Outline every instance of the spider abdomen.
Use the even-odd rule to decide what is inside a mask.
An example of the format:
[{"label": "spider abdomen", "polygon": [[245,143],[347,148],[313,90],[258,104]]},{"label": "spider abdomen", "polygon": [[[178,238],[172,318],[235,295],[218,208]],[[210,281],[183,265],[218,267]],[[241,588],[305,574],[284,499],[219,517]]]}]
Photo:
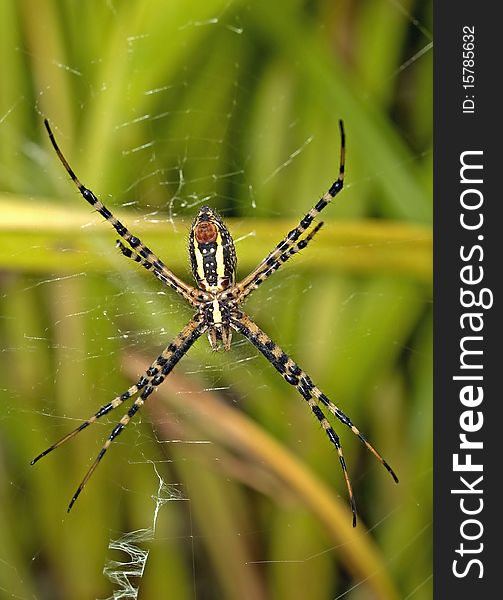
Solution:
[{"label": "spider abdomen", "polygon": [[193,275],[200,289],[216,293],[222,291],[235,282],[236,256],[233,240],[227,228],[218,214],[205,205],[200,210],[192,225],[189,237],[189,253]]}]

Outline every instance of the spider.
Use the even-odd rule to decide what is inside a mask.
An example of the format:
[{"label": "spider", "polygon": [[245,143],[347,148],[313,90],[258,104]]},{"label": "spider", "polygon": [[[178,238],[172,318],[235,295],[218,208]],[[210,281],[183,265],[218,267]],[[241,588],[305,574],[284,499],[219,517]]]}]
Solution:
[{"label": "spider", "polygon": [[339,121],[341,139],[339,173],[337,180],[314,206],[259,264],[255,269],[240,282],[236,283],[236,255],[233,240],[221,217],[208,206],[202,206],[192,224],[189,236],[189,252],[191,268],[198,287],[193,287],[180,279],[137,237],[132,234],[91,191],[81,183],[65,158],[56,141],[47,119],[43,121],[51,142],[61,162],[84,199],[96,209],[115,229],[117,233],[130,247],[117,240],[117,246],[124,256],[140,264],[164,284],[172,288],[195,309],[195,314],[177,336],[161,353],[133,386],[103,406],[92,416],[32,460],[32,465],[96,421],[136,395],[134,402],[113,429],[77,489],[68,506],[69,512],[109,447],[148,398],[165,379],[200,336],[207,333],[212,350],[229,350],[233,331],[240,333],[256,347],[290,385],[294,386],[307,403],[337,451],[345,480],[353,517],[353,526],[356,526],[356,505],[339,437],[324,414],[320,405],[324,407],[355,434],[388,471],[398,484],[398,478],[390,466],[366,439],[346,414],[333,403],[313,382],[310,377],[241,309],[244,300],[289,259],[307,246],[322,226],[322,222],[312,227],[315,218],[343,188],[345,157],[345,136],[343,122]]}]

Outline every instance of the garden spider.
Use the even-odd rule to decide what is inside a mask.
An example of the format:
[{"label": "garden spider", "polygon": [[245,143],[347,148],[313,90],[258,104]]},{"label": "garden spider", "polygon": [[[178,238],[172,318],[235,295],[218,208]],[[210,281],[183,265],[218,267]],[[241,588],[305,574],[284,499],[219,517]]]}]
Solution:
[{"label": "garden spider", "polygon": [[306,247],[321,227],[322,223],[310,228],[315,218],[343,188],[345,156],[345,137],[342,120],[339,122],[341,138],[339,177],[320,200],[259,264],[253,271],[240,282],[235,283],[236,257],[233,239],[219,215],[206,205],[201,208],[190,229],[189,250],[192,272],[197,284],[196,288],[182,281],[147,247],[118,220],[91,191],[82,185],[59,148],[47,120],[45,124],[51,142],[60,160],[81,194],[115,229],[119,235],[130,247],[117,240],[117,246],[123,255],[133,260],[152,272],[156,278],[176,291],[196,310],[195,314],[173,341],[169,344],[133,386],[100,408],[96,413],[35,458],[31,465],[66,442],[94,422],[137,394],[135,401],[113,429],[76,491],[68,507],[69,512],[114,439],[118,436],[152,393],[164,380],[199,337],[206,331],[212,350],[230,350],[233,329],[243,335],[260,351],[290,385],[294,386],[306,401],[337,451],[345,479],[353,516],[353,526],[356,526],[356,506],[339,438],[327,419],[319,405],[323,405],[356,435],[383,465],[398,484],[398,479],[389,465],[365,438],[351,421],[312,381],[306,373],[241,310],[242,302],[285,262],[296,253]]}]

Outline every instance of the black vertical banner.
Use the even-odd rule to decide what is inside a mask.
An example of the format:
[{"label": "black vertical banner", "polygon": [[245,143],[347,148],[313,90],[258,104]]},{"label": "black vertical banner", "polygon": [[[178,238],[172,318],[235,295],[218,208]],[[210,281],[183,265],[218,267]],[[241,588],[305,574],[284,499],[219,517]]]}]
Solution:
[{"label": "black vertical banner", "polygon": [[434,162],[435,326],[435,381],[434,398],[435,458],[434,491],[435,507],[434,530],[435,555],[434,576],[435,598],[439,600],[454,598],[458,600],[501,596],[499,576],[503,569],[499,562],[503,532],[503,465],[503,430],[501,418],[503,399],[499,375],[503,375],[501,300],[501,280],[503,276],[503,192],[497,184],[503,175],[502,126],[500,91],[503,31],[496,11],[499,3],[456,1],[437,2],[435,8],[435,158]]}]

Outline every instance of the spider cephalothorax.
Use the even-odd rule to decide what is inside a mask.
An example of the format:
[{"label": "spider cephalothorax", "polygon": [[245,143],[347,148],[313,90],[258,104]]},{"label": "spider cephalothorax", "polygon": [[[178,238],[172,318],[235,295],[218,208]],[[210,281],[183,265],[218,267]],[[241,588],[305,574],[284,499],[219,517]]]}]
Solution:
[{"label": "spider cephalothorax", "polygon": [[162,261],[115,217],[90,190],[81,184],[59,148],[46,119],[45,125],[56,153],[82,195],[112,226],[129,247],[118,241],[117,245],[122,253],[152,272],[156,278],[173,289],[189,303],[196,311],[191,320],[157,358],[133,386],[100,408],[95,414],[34,459],[32,464],[70,439],[79,432],[135,395],[136,399],[112,431],[75,493],[69,505],[69,511],[108,448],[151,394],[163,381],[200,336],[207,331],[211,347],[217,351],[222,344],[224,350],[230,350],[232,330],[237,331],[250,341],[278,371],[287,383],[294,386],[307,403],[337,451],[344,475],[353,514],[353,525],[356,525],[356,507],[339,437],[324,414],[320,404],[352,431],[385,467],[397,483],[397,478],[390,466],[365,438],[347,416],[314,384],[309,376],[264,332],[243,311],[240,306],[248,296],[294,254],[306,247],[323,224],[312,227],[313,220],[343,188],[345,153],[345,137],[341,120],[341,150],[338,178],[324,195],[247,277],[235,283],[236,255],[233,240],[221,217],[208,206],[202,207],[192,225],[189,236],[189,252],[192,271],[198,287],[194,288],[176,276]]}]

